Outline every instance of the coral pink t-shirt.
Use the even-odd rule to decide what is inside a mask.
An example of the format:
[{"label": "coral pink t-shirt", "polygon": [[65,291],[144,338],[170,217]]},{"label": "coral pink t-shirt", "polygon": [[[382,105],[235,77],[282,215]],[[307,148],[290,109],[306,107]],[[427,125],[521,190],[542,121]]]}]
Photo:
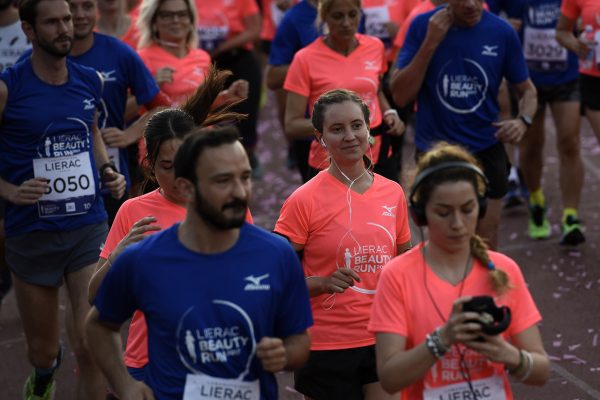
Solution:
[{"label": "coral pink t-shirt", "polygon": [[[245,30],[244,23],[245,18],[259,13],[258,5],[255,0],[195,0],[198,16],[198,23],[197,27],[200,42],[199,46],[209,52],[214,50],[223,42],[237,35]],[[246,49],[252,49],[252,43],[243,44]]]},{"label": "coral pink t-shirt", "polygon": [[[329,48],[324,42],[322,37],[296,53],[287,73],[283,88],[306,98],[311,115],[314,104],[320,95],[329,90],[343,88],[351,90],[357,93],[369,107],[371,116],[370,127],[375,128],[382,124],[382,114],[378,97],[381,75],[385,73],[387,69],[383,43],[377,38],[368,35],[356,34],[358,45],[347,57]],[[324,169],[328,167],[327,152],[314,140],[311,145],[309,157],[309,166],[318,169]],[[372,150],[374,165],[377,161],[381,142],[377,136],[376,143]]]},{"label": "coral pink t-shirt", "polygon": [[[183,220],[186,214],[186,208],[169,201],[160,193],[160,188],[149,193],[127,200],[119,209],[100,254],[101,258],[106,259],[119,243],[129,232],[134,223],[147,216],[153,216],[158,220],[154,224],[159,226],[163,229],[169,228],[174,224]],[[129,329],[125,353],[125,366],[136,368],[143,368],[148,362],[148,351],[146,325],[144,316],[142,312],[136,311],[133,316]],[[252,216],[248,210],[246,217],[247,222],[252,223]],[[152,230],[149,234],[156,232]]]},{"label": "coral pink t-shirt", "polygon": [[410,25],[411,23],[417,15],[433,10],[436,6],[429,0],[426,0],[422,2],[417,4],[406,18],[400,28],[393,42],[394,47],[398,49],[402,48]]},{"label": "coral pink t-shirt", "polygon": [[[398,21],[402,0],[362,0],[362,10],[365,17],[365,33],[368,35],[374,36],[386,41],[386,45],[389,45],[394,38],[389,36],[389,32],[386,25],[390,22],[395,22],[398,26],[400,21]],[[385,49],[387,62],[393,61],[391,58],[392,55],[391,48]]]},{"label": "coral pink t-shirt", "polygon": [[120,38],[123,42],[127,44],[135,50],[137,50],[140,35],[139,30],[137,26],[137,19],[139,15],[139,8],[136,8],[129,14],[130,18],[130,24],[128,29]]},{"label": "coral pink t-shirt", "polygon": [[[383,271],[373,305],[368,330],[374,333],[391,333],[406,337],[406,350],[410,349],[424,342],[426,335],[445,323],[441,318],[436,309],[446,318],[450,315],[453,302],[461,295],[461,283],[454,286],[438,277],[425,263],[421,245],[391,261]],[[462,296],[492,295],[497,305],[510,307],[512,314],[512,320],[507,331],[502,334],[506,340],[540,322],[541,317],[529,291],[519,268],[514,261],[502,254],[490,251],[489,254],[496,267],[503,270],[508,274],[512,287],[503,296],[497,296],[490,286],[488,269],[476,260],[466,279],[462,291]],[[432,398],[463,398],[452,395],[469,389],[460,369],[460,355],[456,345],[442,359],[436,362],[423,379],[403,390],[401,399],[405,400],[425,398],[424,391]],[[474,351],[461,347],[474,386],[484,385],[489,393],[506,393],[506,399],[513,399],[507,375],[503,364],[491,362]]]},{"label": "coral pink t-shirt", "polygon": [[[284,16],[286,11],[282,11],[282,10],[278,8],[275,0],[261,0],[262,7],[262,11],[261,30],[260,37],[261,39],[270,41],[274,38],[276,30]],[[293,0],[291,7],[298,2]]]},{"label": "coral pink t-shirt", "polygon": [[348,201],[348,187],[326,171],[321,171],[318,175],[299,188],[285,201],[275,228],[276,232],[286,236],[291,242],[304,245],[302,264],[306,276],[329,276],[340,268],[350,268],[357,272],[361,279],[355,286],[335,295],[325,294],[311,298],[314,325],[310,330],[312,350],[333,350],[368,346],[374,344],[374,336],[367,329],[373,297],[381,271],[385,264],[396,255],[397,245],[410,241],[406,202],[402,188],[396,183],[376,174],[370,188],[362,194],[351,191],[352,223],[350,219]]},{"label": "coral pink t-shirt", "polygon": [[588,25],[593,26],[594,37],[597,44],[594,50],[594,61],[591,69],[580,68],[580,73],[597,77],[600,77],[600,68],[599,70],[600,59],[600,1],[594,0],[563,0],[561,7],[561,13],[571,20],[577,20],[580,16],[582,29]]},{"label": "coral pink t-shirt", "polygon": [[143,61],[154,77],[160,68],[169,67],[174,69],[173,78],[173,82],[169,83],[161,83],[159,88],[174,101],[173,106],[177,107],[185,102],[189,96],[193,94],[203,81],[211,63],[211,57],[207,52],[201,49],[191,49],[187,55],[182,58],[178,58],[166,51],[157,44],[154,44],[148,47],[138,49],[138,53]]}]

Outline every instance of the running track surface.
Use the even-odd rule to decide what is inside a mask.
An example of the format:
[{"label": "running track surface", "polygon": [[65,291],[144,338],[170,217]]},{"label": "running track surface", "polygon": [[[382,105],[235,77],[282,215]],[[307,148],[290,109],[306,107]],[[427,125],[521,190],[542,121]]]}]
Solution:
[{"label": "running track surface", "polygon": [[[546,170],[543,184],[549,204],[549,217],[554,229],[554,235],[547,241],[533,241],[527,237],[527,210],[523,205],[504,211],[500,232],[500,250],[515,259],[521,267],[536,302],[544,318],[541,329],[546,350],[553,362],[550,381],[542,388],[527,387],[515,382],[513,386],[516,399],[536,399],[583,400],[600,399],[600,263],[600,149],[586,120],[582,125],[582,154],[586,171],[580,215],[585,227],[587,242],[576,249],[566,249],[558,246],[561,211],[558,183],[558,162],[554,142],[554,127],[549,119],[547,123],[548,136],[545,150]],[[258,150],[264,172],[263,179],[255,182],[251,209],[256,223],[268,229],[272,229],[283,201],[300,183],[299,178],[285,167],[286,144],[271,99],[263,109],[259,128],[261,141]],[[31,370],[26,359],[26,347],[15,303],[14,293],[10,292],[0,311],[0,400],[21,399],[22,384]],[[75,367],[72,353],[67,351],[65,361],[58,375],[57,400],[75,400]],[[292,380],[290,374],[280,374],[282,400],[302,399],[291,390]],[[414,165],[409,162],[403,173],[403,187],[407,188],[414,173]],[[412,141],[410,131],[407,135],[404,160],[412,161]],[[65,310],[63,297],[61,312]],[[62,335],[66,338],[63,326]]]}]

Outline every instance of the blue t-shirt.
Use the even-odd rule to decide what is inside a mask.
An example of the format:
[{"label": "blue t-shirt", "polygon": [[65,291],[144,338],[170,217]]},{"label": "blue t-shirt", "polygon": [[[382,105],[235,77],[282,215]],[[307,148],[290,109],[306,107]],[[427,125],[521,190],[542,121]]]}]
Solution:
[{"label": "blue t-shirt", "polygon": [[61,85],[51,85],[41,81],[33,71],[32,62],[28,59],[4,71],[0,76],[8,88],[8,97],[0,125],[0,176],[7,181],[16,185],[34,177],[44,177],[50,180],[50,190],[35,205],[19,206],[7,202],[5,226],[7,236],[15,236],[36,230],[53,231],[72,230],[107,219],[99,191],[100,182],[92,149],[94,116],[101,100],[102,84],[98,73],[94,70],[67,60],[66,65],[69,76],[68,81]]},{"label": "blue t-shirt", "polygon": [[263,369],[260,361],[255,355],[255,346],[264,336],[284,338],[304,331],[313,323],[306,283],[297,255],[285,239],[252,225],[244,224],[241,229],[239,239],[232,248],[223,253],[206,255],[191,251],[182,245],[177,236],[179,223],[127,249],[117,258],[100,287],[95,302],[101,320],[119,324],[130,318],[134,311],[140,309],[145,315],[148,331],[149,362],[145,380],[152,389],[157,399],[181,399],[188,374],[197,374],[229,379],[240,379],[246,382],[260,380],[260,399],[277,399],[277,386],[274,376]]},{"label": "blue t-shirt", "polygon": [[524,22],[520,35],[523,45],[523,49],[532,80],[536,86],[543,87],[560,85],[577,79],[579,75],[578,69],[579,65],[577,54],[569,51],[556,41],[556,27],[560,14],[561,0],[511,0],[511,13]]},{"label": "blue t-shirt", "polygon": [[[126,127],[124,119],[128,90],[135,96],[137,103],[142,105],[151,101],[159,93],[159,88],[150,72],[138,55],[132,48],[114,37],[94,32],[94,45],[86,52],[77,56],[68,56],[71,61],[96,69],[104,78],[104,88],[101,102],[98,106],[98,125],[100,129],[111,127],[122,129]],[[110,159],[115,162],[117,169],[126,177],[129,188],[130,181],[127,158],[127,149],[108,149]],[[22,55],[21,60],[31,57],[31,50]]]},{"label": "blue t-shirt", "polygon": [[[469,28],[451,27],[443,41],[439,45],[430,62],[421,88],[417,97],[416,146],[421,151],[425,151],[435,142],[442,140],[463,145],[473,152],[478,152],[496,144],[497,140],[494,135],[498,129],[491,124],[497,121],[499,108],[497,103],[498,89],[504,76],[511,83],[522,83],[528,79],[528,73],[519,38],[513,28],[502,19],[484,10],[481,19],[475,26]],[[399,69],[406,67],[413,59],[424,40],[427,32],[429,18],[440,8],[418,15],[411,24],[403,47],[399,55],[397,65]]]}]

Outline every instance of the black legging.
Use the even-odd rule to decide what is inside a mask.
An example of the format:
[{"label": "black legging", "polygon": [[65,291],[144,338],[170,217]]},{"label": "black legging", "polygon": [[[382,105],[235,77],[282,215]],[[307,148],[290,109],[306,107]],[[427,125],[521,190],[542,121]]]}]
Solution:
[{"label": "black legging", "polygon": [[245,114],[248,114],[248,118],[239,122],[238,125],[242,138],[244,147],[250,150],[254,149],[257,141],[257,126],[261,92],[262,73],[259,62],[253,52],[245,49],[237,48],[221,54],[215,57],[214,61],[219,69],[228,70],[232,71],[233,75],[226,84],[231,84],[234,80],[241,79],[247,80],[249,84],[249,90],[248,99],[235,107],[233,111]]}]

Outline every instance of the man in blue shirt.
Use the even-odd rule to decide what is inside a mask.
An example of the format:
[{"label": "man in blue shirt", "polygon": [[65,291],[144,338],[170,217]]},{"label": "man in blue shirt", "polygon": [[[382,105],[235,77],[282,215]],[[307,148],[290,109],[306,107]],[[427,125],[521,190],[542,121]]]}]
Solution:
[{"label": "man in blue shirt", "polygon": [[[391,86],[397,104],[403,106],[417,97],[417,108],[416,144],[418,152],[424,152],[436,141],[445,141],[464,145],[478,157],[490,182],[490,200],[485,217],[480,221],[478,231],[493,247],[497,247],[497,231],[499,224],[502,198],[507,190],[507,159],[502,142],[518,143],[524,135],[536,110],[536,90],[529,77],[518,37],[509,24],[483,9],[483,0],[449,0],[447,5],[416,17],[410,27],[403,47],[400,53]],[[503,76],[514,85],[521,99],[518,118],[498,122],[498,90]]]},{"label": "man in blue shirt", "polygon": [[0,74],[0,196],[7,200],[5,224],[6,236],[6,260],[13,274],[15,292],[28,346],[28,356],[35,369],[25,384],[24,395],[25,400],[51,399],[54,391],[54,377],[61,360],[59,312],[59,288],[65,281],[69,300],[68,324],[72,348],[76,356],[79,372],[77,398],[98,399],[102,392],[101,376],[88,355],[83,336],[83,322],[90,308],[87,302],[87,287],[107,231],[106,216],[100,194],[100,185],[118,199],[125,193],[125,180],[110,164],[97,124],[97,106],[101,100],[102,80],[96,71],[71,62],[66,59],[73,43],[73,23],[68,3],[63,0],[22,0],[18,6],[23,30],[32,44],[32,56]]},{"label": "man in blue shirt", "polygon": [[[308,358],[310,341],[306,330],[312,323],[308,291],[297,255],[285,239],[244,222],[251,191],[251,166],[234,126],[202,130],[190,135],[181,146],[174,160],[175,184],[187,201],[187,215],[183,222],[149,237],[125,250],[116,260],[101,284],[87,323],[87,341],[94,344],[92,351],[95,360],[105,374],[119,398],[194,399],[236,398],[265,400],[278,398],[274,372],[299,368]],[[114,340],[121,326],[138,309],[144,313],[147,323],[149,360],[144,383],[136,381],[129,375],[121,357],[122,347]]]}]

